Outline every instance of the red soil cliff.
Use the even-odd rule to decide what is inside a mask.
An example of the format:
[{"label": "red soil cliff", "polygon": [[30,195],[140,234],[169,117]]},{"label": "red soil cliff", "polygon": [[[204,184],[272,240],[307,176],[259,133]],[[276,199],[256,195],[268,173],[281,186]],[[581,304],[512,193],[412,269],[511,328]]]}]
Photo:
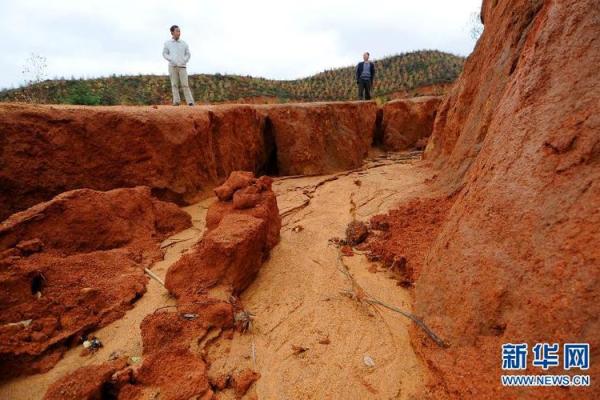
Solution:
[{"label": "red soil cliff", "polygon": [[376,127],[377,109],[375,102],[341,102],[339,103],[308,103],[302,104],[258,106],[268,117],[266,132],[272,137],[277,147],[277,168],[280,175],[319,174],[350,169],[358,167],[366,156],[372,143]]},{"label": "red soil cliff", "polygon": [[[485,29],[459,80],[440,108],[425,156],[441,169],[439,183],[462,189],[429,253],[416,285],[416,311],[434,331],[450,343],[450,349],[440,349],[423,337],[415,342],[437,376],[440,389],[452,398],[485,399],[497,398],[596,399],[600,397],[600,365],[597,361],[600,355],[600,152],[600,81],[597,74],[600,61],[600,8],[597,0],[532,1],[526,0],[505,1],[485,0],[482,9]],[[530,349],[537,342],[561,343],[561,365],[547,373],[591,374],[593,386],[580,388],[501,388],[501,344],[506,343],[528,343]],[[587,371],[564,371],[562,367],[562,343],[583,342],[591,345],[591,368]],[[527,373],[546,373],[531,366],[532,352]]]},{"label": "red soil cliff", "polygon": [[264,119],[250,106],[224,106],[203,108],[145,107],[97,107],[0,105],[0,141],[1,145],[0,182],[0,219],[67,190],[85,188],[101,190],[142,185],[151,187],[154,194],[164,199],[185,203],[193,201],[198,192],[219,183],[235,169],[256,170],[266,163],[267,157],[263,134]]},{"label": "red soil cliff", "polygon": [[89,107],[0,104],[0,220],[67,190],[86,188],[101,190],[142,185],[151,187],[153,194],[162,199],[187,204],[194,202],[202,192],[223,182],[233,170],[241,170],[271,174],[326,173],[359,166],[369,149],[375,128],[376,104],[368,102],[252,106],[246,105],[227,105],[189,108],[163,107]]}]

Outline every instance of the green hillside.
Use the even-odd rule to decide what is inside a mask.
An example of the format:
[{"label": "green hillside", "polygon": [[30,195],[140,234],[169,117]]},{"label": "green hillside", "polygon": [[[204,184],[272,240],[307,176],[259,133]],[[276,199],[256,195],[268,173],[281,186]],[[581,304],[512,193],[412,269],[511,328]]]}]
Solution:
[{"label": "green hillside", "polygon": [[[350,100],[355,98],[356,92],[354,77],[354,66],[328,70],[306,78],[291,80],[272,80],[247,76],[227,75],[216,74],[212,75],[199,74],[190,76],[190,82],[196,100],[200,103],[232,102],[240,99],[249,101],[253,98],[280,102],[297,101],[317,101]],[[46,103],[57,103],[103,105],[126,104],[138,105],[147,104],[169,104],[171,99],[169,79],[166,75],[140,75],[136,76],[114,76],[87,80],[69,79],[48,80],[21,88],[0,91],[0,101],[24,101]],[[462,70],[464,58],[439,51],[418,51],[387,57],[376,61],[377,75],[374,96],[386,101],[393,93],[412,90],[419,87],[453,82]]]}]

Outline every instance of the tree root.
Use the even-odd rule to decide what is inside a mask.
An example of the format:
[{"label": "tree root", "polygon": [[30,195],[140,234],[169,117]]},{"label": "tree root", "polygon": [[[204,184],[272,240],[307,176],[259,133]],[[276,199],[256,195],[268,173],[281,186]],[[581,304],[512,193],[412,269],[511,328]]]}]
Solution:
[{"label": "tree root", "polygon": [[170,242],[160,246],[160,249],[164,249],[172,246],[178,243],[184,242],[187,241],[194,239],[192,238],[184,238],[180,239],[166,239]]},{"label": "tree root", "polygon": [[385,303],[378,299],[370,295],[367,291],[362,288],[351,274],[348,266],[344,263],[342,254],[338,247],[338,255],[337,260],[340,265],[338,268],[349,280],[351,284],[351,288],[344,291],[341,293],[357,301],[362,304],[368,304],[374,306],[381,306],[399,314],[411,320],[435,342],[439,347],[446,348],[450,346],[429,328],[422,320],[413,314],[402,310],[395,306]]}]

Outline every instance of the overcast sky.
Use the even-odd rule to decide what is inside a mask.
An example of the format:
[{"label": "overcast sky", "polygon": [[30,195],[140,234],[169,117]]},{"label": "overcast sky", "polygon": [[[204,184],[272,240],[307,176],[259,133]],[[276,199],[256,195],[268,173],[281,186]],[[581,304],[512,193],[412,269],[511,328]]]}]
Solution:
[{"label": "overcast sky", "polygon": [[4,38],[0,43],[0,88],[17,86],[27,79],[21,71],[30,53],[46,56],[48,77],[87,77],[106,76],[111,74],[166,73],[167,66],[161,55],[163,43],[169,38],[168,26],[180,24],[183,39],[190,45],[192,57],[188,66],[190,73],[231,73],[279,79],[292,79],[310,75],[328,68],[353,64],[359,60],[363,51],[368,50],[374,58],[420,49],[436,49],[468,56],[475,43],[469,33],[469,19],[472,13],[479,11],[481,0],[387,0],[383,1],[353,0],[303,0],[299,1],[269,0],[240,1],[228,0],[130,1],[118,0],[0,0],[0,35]]}]

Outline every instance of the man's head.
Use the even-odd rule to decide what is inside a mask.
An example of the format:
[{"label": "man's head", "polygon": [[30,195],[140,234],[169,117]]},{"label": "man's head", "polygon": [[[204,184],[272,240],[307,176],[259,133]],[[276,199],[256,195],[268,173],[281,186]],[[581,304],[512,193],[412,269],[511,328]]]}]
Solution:
[{"label": "man's head", "polygon": [[173,39],[178,40],[180,36],[180,29],[177,25],[173,25],[170,27],[170,31]]},{"label": "man's head", "polygon": [[369,52],[365,52],[363,55],[363,59],[365,62],[369,60],[370,54]]}]

